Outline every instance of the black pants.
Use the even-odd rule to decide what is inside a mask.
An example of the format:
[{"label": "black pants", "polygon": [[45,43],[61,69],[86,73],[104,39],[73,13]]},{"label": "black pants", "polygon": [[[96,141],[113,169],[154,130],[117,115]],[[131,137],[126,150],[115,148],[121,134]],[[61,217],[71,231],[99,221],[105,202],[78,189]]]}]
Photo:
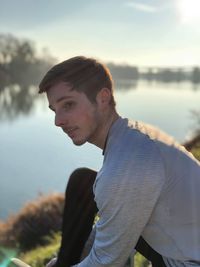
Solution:
[{"label": "black pants", "polygon": [[[65,198],[65,203],[63,217],[62,233],[61,246],[58,254],[58,258],[56,263],[56,267],[68,267],[75,264],[79,262],[85,243],[87,240],[92,229],[93,224],[95,216],[98,211],[94,200],[93,189],[93,184],[97,174],[96,172],[90,169],[86,168],[81,168],[74,171],[71,175],[66,189]],[[161,255],[159,254],[150,247],[142,237],[140,237],[136,246],[135,249],[151,262],[153,267],[165,267],[165,265]]]}]

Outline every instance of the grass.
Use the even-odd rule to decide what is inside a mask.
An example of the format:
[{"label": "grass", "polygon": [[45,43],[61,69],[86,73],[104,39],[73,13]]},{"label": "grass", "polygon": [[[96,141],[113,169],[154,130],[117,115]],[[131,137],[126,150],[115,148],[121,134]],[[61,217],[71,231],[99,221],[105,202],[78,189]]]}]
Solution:
[{"label": "grass", "polygon": [[191,152],[194,156],[195,157],[200,161],[200,147],[196,148],[198,147],[194,148],[191,150]]},{"label": "grass", "polygon": [[39,246],[27,252],[19,254],[18,258],[19,257],[22,260],[26,262],[33,267],[44,267],[51,258],[55,257],[60,245],[61,235],[59,232],[53,235],[53,237],[47,239],[48,243],[48,244],[44,246]]}]

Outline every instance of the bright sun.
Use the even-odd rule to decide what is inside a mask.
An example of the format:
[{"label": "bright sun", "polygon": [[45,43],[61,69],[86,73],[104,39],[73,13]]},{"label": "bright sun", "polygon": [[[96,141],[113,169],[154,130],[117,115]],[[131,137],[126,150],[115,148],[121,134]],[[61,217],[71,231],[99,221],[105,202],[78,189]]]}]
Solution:
[{"label": "bright sun", "polygon": [[178,0],[178,8],[180,15],[181,22],[186,23],[193,23],[199,21],[200,21],[200,0]]}]

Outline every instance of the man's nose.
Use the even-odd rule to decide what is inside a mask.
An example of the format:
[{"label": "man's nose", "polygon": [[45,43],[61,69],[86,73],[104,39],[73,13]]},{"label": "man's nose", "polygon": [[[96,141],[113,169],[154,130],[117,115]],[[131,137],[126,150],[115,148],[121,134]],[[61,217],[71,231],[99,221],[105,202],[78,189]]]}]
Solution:
[{"label": "man's nose", "polygon": [[60,114],[56,114],[55,117],[55,124],[57,127],[61,127],[65,124],[64,117]]}]

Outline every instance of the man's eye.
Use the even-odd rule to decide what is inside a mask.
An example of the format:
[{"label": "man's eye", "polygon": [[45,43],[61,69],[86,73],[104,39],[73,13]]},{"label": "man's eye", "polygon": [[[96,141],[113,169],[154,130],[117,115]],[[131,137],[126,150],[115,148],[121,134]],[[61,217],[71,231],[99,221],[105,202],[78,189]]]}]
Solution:
[{"label": "man's eye", "polygon": [[64,104],[64,109],[67,110],[72,108],[75,104],[74,102],[68,102]]}]

